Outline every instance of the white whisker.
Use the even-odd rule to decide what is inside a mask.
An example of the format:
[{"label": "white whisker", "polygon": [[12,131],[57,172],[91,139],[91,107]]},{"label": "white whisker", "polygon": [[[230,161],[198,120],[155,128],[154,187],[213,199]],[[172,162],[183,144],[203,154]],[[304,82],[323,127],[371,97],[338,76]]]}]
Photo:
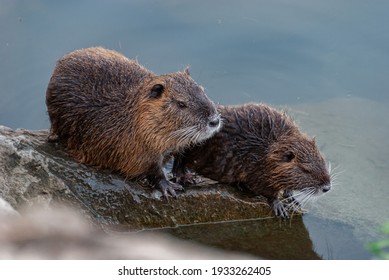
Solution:
[{"label": "white whisker", "polygon": [[177,146],[183,147],[184,146],[189,146],[194,145],[200,143],[205,140],[212,136],[214,132],[207,131],[206,128],[202,128],[196,125],[197,126],[193,126],[180,129],[173,132],[169,135],[168,139],[175,142]]},{"label": "white whisker", "polygon": [[306,187],[303,189],[294,190],[290,196],[286,197],[281,201],[287,206],[287,208],[291,211],[291,215],[293,215],[304,209],[308,203],[309,204],[314,203],[322,193],[327,191],[331,188],[340,184],[338,181],[340,174],[344,172],[339,166],[333,166],[330,161],[328,163],[327,169],[330,176],[330,181],[329,185],[325,186],[324,185],[320,186],[316,186]]},{"label": "white whisker", "polygon": [[341,167],[339,165],[335,167],[330,169],[329,172],[330,170],[331,187],[333,187],[341,184],[338,182],[341,174],[346,171],[341,169]]},{"label": "white whisker", "polygon": [[305,206],[308,202],[312,200],[313,196],[314,198],[317,191],[315,187],[310,187],[303,190],[298,191],[294,196],[296,200],[300,203],[301,207],[305,207]]}]

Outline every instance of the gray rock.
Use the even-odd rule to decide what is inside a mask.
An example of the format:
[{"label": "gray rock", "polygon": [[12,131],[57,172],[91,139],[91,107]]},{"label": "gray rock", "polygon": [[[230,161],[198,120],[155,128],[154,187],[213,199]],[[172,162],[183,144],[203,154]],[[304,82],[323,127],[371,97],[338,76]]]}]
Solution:
[{"label": "gray rock", "polygon": [[0,125],[0,197],[5,201],[0,204],[0,208],[6,208],[11,212],[16,212],[22,208],[47,207],[57,203],[68,205],[79,210],[91,221],[108,229],[118,231],[127,231],[191,224],[266,217],[270,216],[271,212],[264,200],[259,198],[251,197],[230,186],[220,185],[208,182],[191,187],[178,195],[178,199],[166,199],[162,197],[160,191],[153,188],[145,182],[125,181],[120,175],[104,170],[99,170],[76,162],[67,156],[60,146],[47,142],[48,131],[30,131],[22,129],[13,130]]}]

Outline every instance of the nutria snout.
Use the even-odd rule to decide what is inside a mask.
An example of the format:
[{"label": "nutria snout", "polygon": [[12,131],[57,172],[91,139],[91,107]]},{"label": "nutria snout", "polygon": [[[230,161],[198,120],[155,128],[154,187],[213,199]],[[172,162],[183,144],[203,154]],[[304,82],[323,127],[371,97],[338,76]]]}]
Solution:
[{"label": "nutria snout", "polygon": [[174,196],[177,189],[181,189],[180,185],[168,181],[162,169],[163,164],[170,155],[210,137],[220,129],[220,117],[213,102],[206,96],[204,89],[191,78],[188,71],[157,75],[146,69],[135,60],[128,59],[120,53],[102,48],[89,48],[75,51],[65,55],[57,63],[49,83],[46,94],[46,102],[51,124],[50,139],[60,142],[68,153],[79,162],[114,171],[118,171],[128,178],[146,177],[154,184],[159,186],[166,197],[168,192]]},{"label": "nutria snout", "polygon": [[210,119],[209,126],[212,127],[218,127],[220,123],[220,117],[219,115],[215,115],[212,119],[211,121]]},{"label": "nutria snout", "polygon": [[246,188],[254,194],[266,197],[274,212],[277,216],[288,217],[286,204],[293,209],[299,202],[303,203],[314,195],[318,195],[327,192],[331,189],[331,176],[323,157],[318,148],[314,139],[302,133],[292,119],[284,113],[263,104],[246,104],[239,106],[217,106],[223,121],[223,126],[220,131],[200,145],[189,148],[182,154],[176,157],[173,170],[179,180],[186,182],[186,168],[191,169],[198,174],[223,183],[237,184]]}]

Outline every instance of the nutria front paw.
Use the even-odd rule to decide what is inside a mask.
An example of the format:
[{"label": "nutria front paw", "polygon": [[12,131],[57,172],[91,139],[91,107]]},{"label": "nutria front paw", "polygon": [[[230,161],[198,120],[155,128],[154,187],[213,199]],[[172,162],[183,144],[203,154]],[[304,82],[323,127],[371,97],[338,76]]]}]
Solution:
[{"label": "nutria front paw", "polygon": [[289,217],[288,211],[287,210],[284,205],[280,200],[276,199],[274,199],[271,203],[272,208],[274,213],[277,217],[280,216],[284,219],[288,219]]},{"label": "nutria front paw", "polygon": [[158,184],[161,190],[164,197],[168,198],[168,192],[171,193],[169,194],[175,198],[177,198],[176,190],[178,190],[183,191],[184,189],[180,184],[174,183],[169,181],[165,179],[162,179]]}]

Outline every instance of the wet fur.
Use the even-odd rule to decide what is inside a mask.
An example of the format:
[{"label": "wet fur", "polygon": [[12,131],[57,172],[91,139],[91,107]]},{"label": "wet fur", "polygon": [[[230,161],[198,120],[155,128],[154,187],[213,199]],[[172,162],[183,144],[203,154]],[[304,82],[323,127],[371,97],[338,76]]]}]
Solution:
[{"label": "wet fur", "polygon": [[187,71],[157,76],[134,60],[129,59],[114,51],[98,48],[89,48],[75,51],[66,55],[58,61],[47,88],[46,101],[51,124],[50,139],[60,142],[71,156],[80,162],[120,172],[128,178],[143,176],[149,177],[153,183],[158,183],[164,176],[162,166],[164,159],[172,153],[176,152],[198,140],[196,137],[187,137],[188,132],[193,130],[204,139],[211,136],[217,129],[209,129],[209,121],[218,116],[214,105],[205,94],[202,87],[198,86]]},{"label": "wet fur", "polygon": [[237,184],[246,188],[254,194],[265,196],[277,214],[287,215],[283,207],[283,202],[278,200],[281,195],[293,205],[293,191],[299,191],[310,190],[310,194],[326,192],[330,185],[330,177],[323,158],[316,144],[315,140],[300,132],[293,120],[283,112],[278,111],[264,104],[248,104],[239,106],[217,106],[222,117],[223,125],[221,130],[203,144],[186,150],[184,154],[177,156],[174,171],[179,178],[184,178],[187,167],[198,174],[223,183]]}]

